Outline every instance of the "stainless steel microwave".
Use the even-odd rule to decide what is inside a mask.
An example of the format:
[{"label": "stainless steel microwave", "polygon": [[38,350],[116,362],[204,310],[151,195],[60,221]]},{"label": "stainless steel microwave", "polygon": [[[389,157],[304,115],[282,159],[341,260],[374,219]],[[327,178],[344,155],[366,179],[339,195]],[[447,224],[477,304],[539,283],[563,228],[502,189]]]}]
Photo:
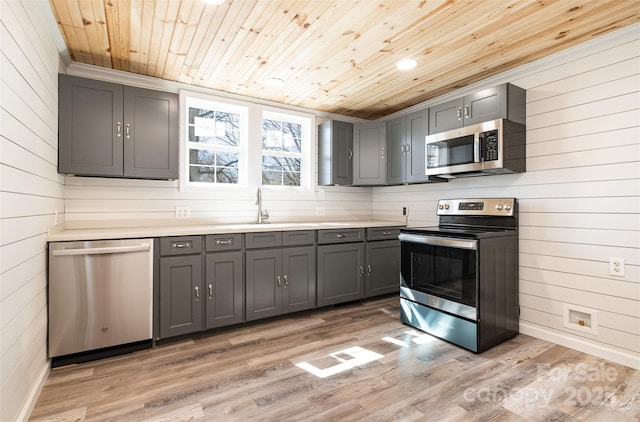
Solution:
[{"label": "stainless steel microwave", "polygon": [[526,130],[525,125],[505,119],[498,119],[426,136],[425,143],[425,175],[434,175],[444,177],[457,177],[524,172],[526,168]]}]

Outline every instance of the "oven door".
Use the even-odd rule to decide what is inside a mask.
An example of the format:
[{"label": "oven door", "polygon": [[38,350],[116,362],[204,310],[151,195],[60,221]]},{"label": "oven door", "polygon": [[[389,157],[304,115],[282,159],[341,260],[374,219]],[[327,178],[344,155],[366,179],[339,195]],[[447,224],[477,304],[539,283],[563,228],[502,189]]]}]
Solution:
[{"label": "oven door", "polygon": [[424,305],[473,320],[477,320],[476,308],[478,279],[477,264],[478,240],[453,238],[443,236],[406,233],[401,233],[399,237],[401,241],[401,296]]}]

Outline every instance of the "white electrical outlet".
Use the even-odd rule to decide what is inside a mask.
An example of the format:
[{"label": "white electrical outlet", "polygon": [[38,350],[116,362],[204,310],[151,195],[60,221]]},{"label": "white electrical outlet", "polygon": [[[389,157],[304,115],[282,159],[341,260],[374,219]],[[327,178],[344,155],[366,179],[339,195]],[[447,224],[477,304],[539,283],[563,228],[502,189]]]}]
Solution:
[{"label": "white electrical outlet", "polygon": [[175,218],[190,218],[191,216],[191,208],[189,207],[180,207],[176,206],[175,209]]},{"label": "white electrical outlet", "polygon": [[625,274],[625,265],[624,258],[617,258],[611,257],[609,260],[609,271],[610,275],[619,276],[624,276]]},{"label": "white electrical outlet", "polygon": [[404,216],[408,216],[409,214],[409,207],[407,206],[403,206],[402,211],[402,215]]}]

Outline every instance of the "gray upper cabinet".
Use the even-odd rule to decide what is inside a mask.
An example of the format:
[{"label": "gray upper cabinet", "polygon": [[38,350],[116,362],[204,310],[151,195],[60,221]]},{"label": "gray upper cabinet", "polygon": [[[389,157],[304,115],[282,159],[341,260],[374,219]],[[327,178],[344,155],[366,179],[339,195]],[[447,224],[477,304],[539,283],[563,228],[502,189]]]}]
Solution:
[{"label": "gray upper cabinet", "polygon": [[354,129],[353,143],[354,147],[353,172],[353,185],[359,186],[376,185],[386,185],[386,155],[385,126],[384,122],[368,122],[355,124]]},{"label": "gray upper cabinet", "polygon": [[432,181],[430,177],[425,175],[425,137],[428,133],[429,109],[424,109],[406,116],[400,117],[387,122],[386,127],[387,157],[387,184],[420,183]]},{"label": "gray upper cabinet", "polygon": [[59,74],[59,158],[58,169],[59,173],[90,176],[162,179],[176,179],[178,175],[179,121],[178,96],[174,94]]},{"label": "gray upper cabinet", "polygon": [[318,126],[318,185],[328,186],[329,185],[351,185],[353,181],[353,124],[334,120],[330,120]]},{"label": "gray upper cabinet", "polygon": [[524,89],[511,84],[505,84],[490,88],[434,106],[429,109],[429,134],[441,132],[491,120],[506,118],[524,124],[526,119],[525,112],[526,94]]}]

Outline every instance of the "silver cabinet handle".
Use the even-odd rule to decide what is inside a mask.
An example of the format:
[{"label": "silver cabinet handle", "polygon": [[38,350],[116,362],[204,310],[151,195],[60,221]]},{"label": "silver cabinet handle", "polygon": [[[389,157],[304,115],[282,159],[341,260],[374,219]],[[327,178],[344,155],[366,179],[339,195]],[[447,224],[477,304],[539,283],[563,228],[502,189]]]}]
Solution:
[{"label": "silver cabinet handle", "polygon": [[353,150],[350,148],[349,147],[348,154],[348,159],[352,159],[353,157]]},{"label": "silver cabinet handle", "polygon": [[232,240],[231,239],[227,239],[225,240],[216,240],[216,245],[230,245],[232,244]]},{"label": "silver cabinet handle", "polygon": [[347,237],[343,234],[338,234],[335,236],[339,239],[340,239]]},{"label": "silver cabinet handle", "polygon": [[359,266],[359,269],[360,277],[364,276],[364,270],[363,266]]},{"label": "silver cabinet handle", "polygon": [[116,127],[116,135],[117,137],[121,137],[121,126],[122,126],[121,122],[117,122]]},{"label": "silver cabinet handle", "polygon": [[198,302],[200,298],[199,286],[195,286],[194,291],[195,289],[195,301]]},{"label": "silver cabinet handle", "polygon": [[190,247],[190,242],[172,242],[171,245],[172,248],[181,249]]},{"label": "silver cabinet handle", "polygon": [[381,149],[381,159],[385,159],[385,149],[383,146]]},{"label": "silver cabinet handle", "polygon": [[210,284],[208,286],[208,298],[210,301],[213,297],[213,286],[214,285]]},{"label": "silver cabinet handle", "polygon": [[383,231],[382,235],[383,234],[385,236],[393,235],[392,234],[392,232],[387,231]]},{"label": "silver cabinet handle", "polygon": [[284,287],[287,288],[288,286],[288,280],[287,275],[284,275]]},{"label": "silver cabinet handle", "polygon": [[280,287],[281,287],[282,283],[281,284],[281,279],[280,275],[278,275],[276,276],[277,280],[277,286]]},{"label": "silver cabinet handle", "polygon": [[126,124],[125,129],[125,135],[128,140],[130,137],[130,124]]},{"label": "silver cabinet handle", "polygon": [[469,118],[470,117],[469,112],[469,105],[466,105],[465,108],[465,118]]},{"label": "silver cabinet handle", "polygon": [[460,107],[457,110],[457,116],[458,120],[462,120],[462,111]]},{"label": "silver cabinet handle", "polygon": [[368,264],[367,267],[367,274],[370,275],[372,274],[372,269],[371,265]]},{"label": "silver cabinet handle", "polygon": [[410,144],[406,144],[406,151],[407,153],[411,151],[411,146]]}]

